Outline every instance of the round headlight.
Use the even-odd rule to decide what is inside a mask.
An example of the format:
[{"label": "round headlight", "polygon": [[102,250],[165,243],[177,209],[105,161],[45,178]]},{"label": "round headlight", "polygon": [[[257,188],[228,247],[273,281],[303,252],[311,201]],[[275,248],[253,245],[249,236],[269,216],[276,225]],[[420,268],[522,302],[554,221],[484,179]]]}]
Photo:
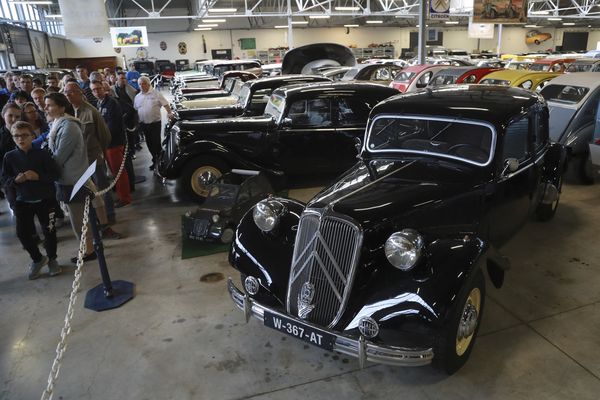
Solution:
[{"label": "round headlight", "polygon": [[220,219],[220,218],[219,214],[213,214],[211,218],[213,222],[214,223],[218,223]]},{"label": "round headlight", "polygon": [[385,253],[388,260],[393,266],[401,270],[406,271],[410,270],[416,265],[420,258],[422,249],[424,245],[424,240],[417,232],[411,229],[404,229],[404,230],[394,233],[389,237],[385,244]]},{"label": "round headlight", "polygon": [[253,219],[258,228],[265,232],[269,232],[275,229],[284,210],[284,206],[280,202],[268,199],[264,199],[255,205],[253,213]]}]

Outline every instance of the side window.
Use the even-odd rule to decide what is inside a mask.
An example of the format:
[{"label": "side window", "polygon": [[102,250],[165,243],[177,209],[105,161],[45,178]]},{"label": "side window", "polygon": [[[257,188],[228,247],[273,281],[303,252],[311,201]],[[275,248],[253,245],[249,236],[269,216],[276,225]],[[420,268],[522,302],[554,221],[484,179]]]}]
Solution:
[{"label": "side window", "polygon": [[528,143],[529,123],[529,117],[522,117],[522,118],[511,123],[506,130],[503,149],[503,160],[510,158],[514,158],[520,161],[524,161],[529,155]]},{"label": "side window", "polygon": [[314,126],[316,127],[331,126],[331,104],[330,99],[312,99],[310,100],[301,100],[296,102],[291,105],[287,116],[292,119],[292,123],[294,127]]},{"label": "side window", "polygon": [[475,83],[476,79],[477,79],[476,75],[472,75],[474,74],[467,76],[463,81],[463,83]]},{"label": "side window", "polygon": [[596,124],[596,120],[600,97],[600,90],[596,90],[590,97],[576,115],[573,125],[572,132],[578,131],[582,129]]},{"label": "side window", "polygon": [[535,133],[533,137],[534,144],[534,148],[535,152],[537,152],[544,148],[549,139],[549,114],[547,108],[541,107],[535,111],[536,127]]},{"label": "side window", "polygon": [[422,75],[418,80],[416,84],[417,87],[420,88],[425,87],[429,82],[432,76],[432,72],[430,71]]},{"label": "side window", "polygon": [[370,111],[370,108],[365,99],[346,97],[338,98],[337,102],[338,106],[338,126],[347,126],[367,123],[366,122]]},{"label": "side window", "polygon": [[445,76],[443,75],[436,75],[430,83],[431,86],[437,86],[444,85],[445,83]]},{"label": "side window", "polygon": [[373,80],[390,80],[392,79],[389,68],[385,67],[381,67],[383,68],[380,68],[375,71],[375,75]]}]

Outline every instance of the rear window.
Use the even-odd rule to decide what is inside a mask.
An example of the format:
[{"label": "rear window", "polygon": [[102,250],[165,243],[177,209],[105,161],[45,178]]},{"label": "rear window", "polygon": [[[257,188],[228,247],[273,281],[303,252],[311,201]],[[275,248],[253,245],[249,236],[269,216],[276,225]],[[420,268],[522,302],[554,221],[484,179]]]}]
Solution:
[{"label": "rear window", "polygon": [[553,101],[572,104],[575,104],[581,101],[586,95],[589,91],[589,88],[585,87],[566,85],[560,85],[552,84],[547,86],[542,89],[541,94],[547,101]]},{"label": "rear window", "polygon": [[510,86],[510,81],[506,80],[497,79],[487,78],[488,79],[484,79],[479,82],[481,84],[500,85]]},{"label": "rear window", "polygon": [[548,67],[548,64],[536,63],[534,63],[529,66],[529,70],[536,71],[546,71]]},{"label": "rear window", "polygon": [[425,117],[384,117],[375,119],[369,130],[366,147],[369,152],[399,152],[427,154],[455,159],[482,166],[491,162],[494,144],[494,131],[486,124],[463,120]]}]

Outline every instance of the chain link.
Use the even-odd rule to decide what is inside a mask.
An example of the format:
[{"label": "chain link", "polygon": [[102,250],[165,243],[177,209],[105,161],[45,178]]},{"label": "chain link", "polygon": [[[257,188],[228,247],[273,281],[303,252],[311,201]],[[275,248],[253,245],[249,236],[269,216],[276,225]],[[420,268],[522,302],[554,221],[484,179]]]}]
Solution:
[{"label": "chain link", "polygon": [[[87,236],[89,218],[90,196],[86,196],[84,208],[81,237],[77,258],[77,263],[66,315],[65,314],[64,325],[61,331],[60,340],[56,349],[56,356],[52,364],[51,370],[49,375],[46,389],[42,393],[41,400],[51,400],[53,396],[54,387],[58,377],[63,357],[67,347],[67,338],[71,331],[71,324],[74,314],[74,305],[76,301],[80,286],[80,282],[82,274],[83,258],[87,252],[86,240]],[[117,175],[108,187],[100,191],[94,193],[95,196],[101,196],[109,191],[113,188],[120,177],[124,168],[128,152],[129,143],[125,134],[126,141],[123,158]]]}]

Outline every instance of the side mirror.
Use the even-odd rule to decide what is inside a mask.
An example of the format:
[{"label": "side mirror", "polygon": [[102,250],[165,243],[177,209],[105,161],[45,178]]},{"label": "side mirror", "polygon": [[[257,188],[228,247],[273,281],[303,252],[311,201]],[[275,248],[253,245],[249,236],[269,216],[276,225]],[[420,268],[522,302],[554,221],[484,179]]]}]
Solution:
[{"label": "side mirror", "polygon": [[519,167],[519,162],[517,159],[513,158],[507,158],[504,163],[504,167],[502,172],[502,176],[508,173],[512,173],[516,171]]},{"label": "side mirror", "polygon": [[358,137],[357,137],[354,139],[355,143],[355,147],[359,155],[362,149],[362,140]]},{"label": "side mirror", "polygon": [[284,127],[291,127],[292,125],[292,119],[288,117],[286,117],[282,119],[281,126]]}]

